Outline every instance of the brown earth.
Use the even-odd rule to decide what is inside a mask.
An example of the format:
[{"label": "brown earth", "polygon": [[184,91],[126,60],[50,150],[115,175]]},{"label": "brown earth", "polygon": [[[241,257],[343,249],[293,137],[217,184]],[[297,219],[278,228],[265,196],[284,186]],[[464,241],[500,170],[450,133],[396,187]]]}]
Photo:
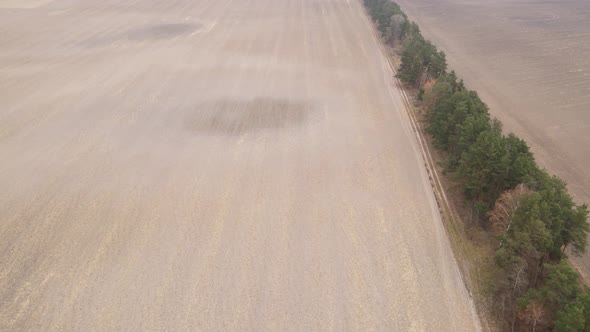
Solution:
[{"label": "brown earth", "polygon": [[454,259],[420,160],[399,90],[393,89],[392,75],[358,1],[335,0],[61,1],[26,1],[0,0],[0,219],[0,330],[433,330],[475,330],[480,327]]},{"label": "brown earth", "polygon": [[[491,113],[504,122],[506,131],[515,132],[530,144],[540,164],[567,181],[571,192],[578,202],[590,202],[590,56],[590,2],[585,0],[546,1],[540,0],[502,0],[498,1],[478,0],[398,0],[403,10],[419,24],[425,36],[446,52],[450,66],[464,79],[471,89],[475,89],[491,108]],[[586,278],[590,280],[590,253],[574,261]]]}]

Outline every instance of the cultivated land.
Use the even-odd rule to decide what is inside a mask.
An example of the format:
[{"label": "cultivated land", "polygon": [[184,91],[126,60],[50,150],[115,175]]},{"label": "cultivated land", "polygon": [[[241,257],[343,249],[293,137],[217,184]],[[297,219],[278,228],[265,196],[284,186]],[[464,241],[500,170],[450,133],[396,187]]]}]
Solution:
[{"label": "cultivated land", "polygon": [[392,88],[392,76],[358,1],[333,0],[167,1],[0,1],[0,211],[0,330],[360,330],[477,330],[477,319],[455,263],[420,160],[399,91]]},{"label": "cultivated land", "polygon": [[[579,202],[590,202],[590,56],[590,2],[583,0],[549,1],[535,0],[498,1],[476,0],[467,3],[460,0],[397,0],[407,14],[419,24],[425,36],[430,39],[447,54],[449,64],[468,84],[469,88],[475,89],[491,108],[491,113],[503,121],[507,130],[517,133],[531,145],[540,164],[568,182],[571,192]],[[590,253],[574,261],[586,278],[590,278]]]}]

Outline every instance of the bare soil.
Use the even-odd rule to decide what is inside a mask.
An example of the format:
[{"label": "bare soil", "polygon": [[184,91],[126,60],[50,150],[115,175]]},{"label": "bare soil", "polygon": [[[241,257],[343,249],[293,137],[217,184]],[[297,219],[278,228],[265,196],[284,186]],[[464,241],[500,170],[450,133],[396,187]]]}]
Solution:
[{"label": "bare soil", "polygon": [[335,0],[48,1],[0,0],[0,229],[0,330],[241,330],[426,330],[469,331],[480,327],[450,248],[410,127],[399,90],[394,89],[392,75],[359,1]]}]

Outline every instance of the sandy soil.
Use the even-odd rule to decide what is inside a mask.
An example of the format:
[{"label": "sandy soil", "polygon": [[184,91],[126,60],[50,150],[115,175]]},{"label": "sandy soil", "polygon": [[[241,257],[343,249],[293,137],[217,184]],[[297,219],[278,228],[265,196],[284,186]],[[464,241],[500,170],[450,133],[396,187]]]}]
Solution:
[{"label": "sandy soil", "polygon": [[[546,1],[540,0],[503,0],[499,1],[477,0],[470,1],[456,0],[399,0],[398,2],[412,19],[418,22],[426,37],[431,39],[447,53],[450,65],[482,98],[491,108],[492,113],[503,121],[507,130],[518,134],[527,140],[532,147],[540,164],[567,181],[571,192],[579,202],[590,202],[590,57],[590,2],[585,0]],[[574,261],[590,281],[590,253]]]},{"label": "sandy soil", "polygon": [[392,89],[391,75],[358,1],[334,0],[66,1],[21,3],[4,0],[0,14],[0,235],[0,330],[425,330],[473,330],[479,328],[472,304],[456,266],[418,156],[399,91]]}]

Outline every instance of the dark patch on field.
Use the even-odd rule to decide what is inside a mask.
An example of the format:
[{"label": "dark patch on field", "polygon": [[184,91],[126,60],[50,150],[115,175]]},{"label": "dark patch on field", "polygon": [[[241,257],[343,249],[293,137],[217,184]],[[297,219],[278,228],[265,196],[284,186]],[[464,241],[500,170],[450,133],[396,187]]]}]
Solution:
[{"label": "dark patch on field", "polygon": [[199,105],[186,123],[189,130],[196,133],[201,133],[227,135],[240,135],[246,133],[257,133],[267,130],[276,130],[301,126],[308,118],[311,108],[309,104],[304,102],[293,102],[282,99],[266,98],[258,98],[250,100],[238,100],[226,99],[215,102],[203,104]]},{"label": "dark patch on field", "polygon": [[131,42],[160,41],[165,40],[169,40],[176,37],[189,35],[201,29],[202,29],[202,24],[192,23],[156,23],[134,28],[126,31],[114,33],[98,34],[82,41],[80,45],[84,47],[98,47],[111,46]]},{"label": "dark patch on field", "polygon": [[158,24],[150,25],[129,31],[126,35],[127,39],[136,41],[168,39],[183,35],[192,33],[200,28],[200,25],[181,23],[168,23],[166,24]]}]

